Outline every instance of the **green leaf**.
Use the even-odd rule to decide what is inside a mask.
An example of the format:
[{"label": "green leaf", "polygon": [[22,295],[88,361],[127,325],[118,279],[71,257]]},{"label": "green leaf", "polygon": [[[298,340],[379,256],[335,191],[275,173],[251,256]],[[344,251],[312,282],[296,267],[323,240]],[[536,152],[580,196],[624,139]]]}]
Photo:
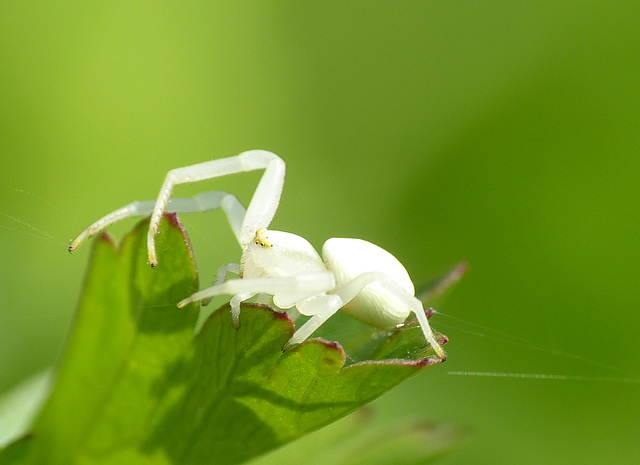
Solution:
[{"label": "green leaf", "polygon": [[[212,314],[197,335],[193,334],[199,310],[195,304],[179,310],[175,304],[198,288],[195,266],[186,234],[174,215],[163,220],[157,244],[160,267],[154,271],[146,264],[146,221],[139,224],[117,250],[106,235],[96,240],[76,318],[54,380],[52,392],[28,436],[0,452],[0,463],[65,464],[234,464],[249,460],[336,420],[366,404],[432,362],[424,342],[418,343],[420,332],[407,328],[390,338],[379,338],[370,352],[374,361],[345,365],[346,355],[338,344],[316,339],[283,353],[282,348],[293,332],[293,324],[285,314],[259,305],[243,305],[240,330],[234,329],[227,305]],[[395,360],[380,360],[388,354]]]},{"label": "green leaf", "polygon": [[51,383],[51,370],[46,370],[30,377],[9,391],[4,393],[0,399],[0,449],[28,432],[35,417],[46,399]]},{"label": "green leaf", "polygon": [[320,465],[330,464],[367,465],[387,464],[418,465],[429,463],[460,444],[466,437],[466,429],[450,425],[433,425],[420,419],[410,418],[383,424],[377,423],[370,408],[365,407],[342,419],[293,443],[251,462],[251,465],[291,464]]}]

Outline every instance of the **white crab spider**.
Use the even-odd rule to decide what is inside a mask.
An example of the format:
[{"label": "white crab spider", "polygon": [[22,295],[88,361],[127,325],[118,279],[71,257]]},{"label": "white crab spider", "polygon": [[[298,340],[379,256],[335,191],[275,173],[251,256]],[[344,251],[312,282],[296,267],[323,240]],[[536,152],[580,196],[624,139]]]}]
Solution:
[{"label": "white crab spider", "polygon": [[[230,264],[220,268],[215,284],[198,292],[178,303],[179,308],[192,302],[207,301],[218,295],[231,295],[231,308],[234,324],[238,327],[241,302],[261,294],[271,295],[276,306],[282,309],[296,307],[299,313],[312,317],[297,330],[284,348],[302,342],[340,309],[366,323],[382,329],[390,329],[404,323],[411,313],[415,314],[426,339],[440,360],[444,360],[446,356],[431,330],[421,302],[414,295],[414,286],[405,268],[394,256],[376,245],[360,239],[333,238],[326,241],[322,250],[323,259],[307,240],[297,235],[280,231],[267,230],[279,204],[285,176],[285,165],[283,160],[275,154],[261,150],[251,150],[232,157],[210,161],[169,171],[156,201],[135,202],[111,213],[92,224],[71,243],[68,250],[73,251],[88,237],[96,234],[109,225],[126,217],[151,215],[148,237],[149,264],[154,267],[158,264],[154,240],[164,211],[193,212],[222,208],[225,212],[235,235],[243,250],[240,264]],[[191,198],[171,199],[173,188],[176,184],[188,183],[257,169],[266,169],[247,209],[233,195],[218,191],[207,192]],[[241,278],[225,281],[228,271],[239,274]]]}]

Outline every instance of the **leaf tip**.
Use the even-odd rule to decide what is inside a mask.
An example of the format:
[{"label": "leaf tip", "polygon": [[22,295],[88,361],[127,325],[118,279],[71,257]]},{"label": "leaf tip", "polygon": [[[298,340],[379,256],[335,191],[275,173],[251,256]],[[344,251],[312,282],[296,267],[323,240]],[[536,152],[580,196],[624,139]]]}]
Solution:
[{"label": "leaf tip", "polygon": [[322,351],[318,360],[323,366],[331,371],[339,371],[344,367],[347,358],[346,353],[342,345],[337,342],[331,341],[321,338],[312,338],[314,339],[309,339],[297,345],[292,351],[306,351],[304,350],[314,351],[313,347],[322,347]]},{"label": "leaf tip", "polygon": [[328,349],[340,351],[344,356],[345,352],[343,348],[338,342],[325,340],[326,339],[321,339],[317,338],[319,339],[312,339],[315,341],[325,346]]},{"label": "leaf tip", "polygon": [[184,227],[180,221],[177,215],[177,213],[173,212],[166,212],[165,211],[164,216],[166,218],[170,225],[180,230],[184,230]]},{"label": "leaf tip", "polygon": [[111,235],[106,232],[102,232],[96,239],[96,243],[104,243],[108,244],[114,248],[115,250],[116,246],[116,245],[115,241]]},{"label": "leaf tip", "polygon": [[253,304],[253,307],[254,306],[266,309],[272,312],[275,319],[277,319],[291,323],[291,330],[293,333],[294,326],[293,322],[287,313],[282,311],[279,311],[267,305],[261,304]]},{"label": "leaf tip", "polygon": [[[167,223],[169,228],[173,228],[181,234],[183,241],[185,247],[189,256],[192,265],[196,270],[196,262],[191,242],[187,231],[184,226],[181,222],[176,212],[165,212],[163,216]],[[156,268],[158,263],[149,262],[152,268]],[[143,224],[148,224],[149,219],[147,219]]]}]

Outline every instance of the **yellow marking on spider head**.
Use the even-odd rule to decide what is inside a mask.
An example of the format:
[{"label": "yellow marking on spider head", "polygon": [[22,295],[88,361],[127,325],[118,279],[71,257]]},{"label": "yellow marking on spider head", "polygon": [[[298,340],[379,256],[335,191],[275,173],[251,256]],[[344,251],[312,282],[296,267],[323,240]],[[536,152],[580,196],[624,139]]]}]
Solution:
[{"label": "yellow marking on spider head", "polygon": [[273,244],[268,240],[267,236],[268,230],[265,228],[260,228],[256,233],[254,240],[255,244],[261,247],[273,247]]}]

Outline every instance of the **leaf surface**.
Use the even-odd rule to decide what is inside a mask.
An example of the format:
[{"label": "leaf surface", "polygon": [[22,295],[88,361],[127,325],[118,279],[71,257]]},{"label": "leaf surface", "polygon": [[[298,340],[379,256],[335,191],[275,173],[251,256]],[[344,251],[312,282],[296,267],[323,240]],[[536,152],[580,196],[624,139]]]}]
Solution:
[{"label": "leaf surface", "polygon": [[65,464],[235,464],[249,460],[338,419],[378,397],[431,362],[420,331],[410,327],[377,341],[367,349],[372,361],[345,366],[346,356],[339,344],[318,340],[308,341],[284,353],[282,348],[294,330],[288,315],[263,306],[243,305],[240,330],[233,329],[228,305],[214,312],[196,335],[194,331],[199,309],[195,304],[179,310],[175,304],[198,289],[197,275],[187,235],[174,215],[163,219],[157,243],[160,267],[153,271],[146,263],[146,220],[138,225],[117,249],[106,235],[96,240],[73,328],[55,374],[52,391],[29,435],[0,452],[0,463]]}]

